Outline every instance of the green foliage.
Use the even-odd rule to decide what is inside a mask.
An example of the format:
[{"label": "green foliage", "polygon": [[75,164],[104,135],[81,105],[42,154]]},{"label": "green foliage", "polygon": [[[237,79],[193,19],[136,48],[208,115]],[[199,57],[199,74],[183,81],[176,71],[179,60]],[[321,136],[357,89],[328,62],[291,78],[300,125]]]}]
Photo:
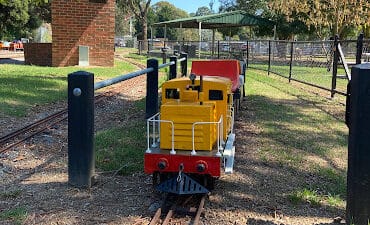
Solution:
[{"label": "green foliage", "polygon": [[304,190],[299,190],[295,192],[288,196],[289,199],[293,204],[304,203],[306,202],[313,206],[319,206],[321,205],[321,201],[319,196],[315,190],[303,189]]},{"label": "green foliage", "polygon": [[16,207],[18,208],[8,209],[10,210],[5,210],[1,212],[0,213],[0,220],[11,220],[15,222],[15,224],[22,224],[23,222],[26,218],[28,214],[26,209],[23,207]]},{"label": "green foliage", "polygon": [[[184,18],[188,17],[188,13],[176,7],[170,3],[165,1],[161,1],[153,5],[151,9],[152,21],[154,23],[167,21],[176,19],[180,18]],[[166,37],[170,40],[177,40],[179,37],[179,32],[177,29],[173,28],[167,28]],[[157,37],[164,37],[164,28],[156,28],[156,26],[153,30],[153,35]]]},{"label": "green foliage", "polygon": [[3,199],[16,198],[21,195],[22,191],[21,193],[21,190],[12,190],[14,191],[9,191],[0,193],[0,199]]},{"label": "green foliage", "polygon": [[50,3],[46,3],[49,1],[41,0],[36,1],[34,0],[14,0],[10,1],[0,1],[0,12],[1,10],[0,19],[0,39],[11,40],[15,39],[19,39],[22,37],[29,37],[32,32],[32,30],[37,28],[41,25],[42,21],[47,21],[47,22],[51,20],[50,7]]}]

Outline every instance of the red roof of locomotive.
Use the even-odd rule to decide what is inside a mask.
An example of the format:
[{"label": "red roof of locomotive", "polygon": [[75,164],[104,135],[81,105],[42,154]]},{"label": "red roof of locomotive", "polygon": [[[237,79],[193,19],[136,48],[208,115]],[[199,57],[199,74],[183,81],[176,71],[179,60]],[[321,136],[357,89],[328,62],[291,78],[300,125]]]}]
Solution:
[{"label": "red roof of locomotive", "polygon": [[225,77],[229,78],[232,82],[232,90],[233,92],[240,86],[239,81],[239,75],[241,74],[239,61],[237,60],[210,60],[206,61],[192,61],[192,65],[191,72],[192,73],[198,76],[218,76]]}]

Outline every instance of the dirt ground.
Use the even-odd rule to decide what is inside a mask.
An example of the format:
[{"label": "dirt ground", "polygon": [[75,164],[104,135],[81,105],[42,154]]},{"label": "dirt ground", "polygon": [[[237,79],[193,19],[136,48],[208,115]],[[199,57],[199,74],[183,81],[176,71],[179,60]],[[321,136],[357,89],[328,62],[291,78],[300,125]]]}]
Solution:
[{"label": "dirt ground", "polygon": [[[20,208],[25,210],[27,214],[23,224],[143,224],[147,224],[160,203],[161,196],[153,191],[151,177],[141,172],[127,176],[120,176],[113,173],[104,173],[97,170],[97,182],[90,190],[81,190],[67,185],[67,123],[55,127],[33,138],[23,145],[0,155],[0,175],[1,187],[0,194],[0,212],[11,209]],[[337,209],[329,210],[304,204],[293,206],[288,200],[285,194],[294,189],[300,176],[305,176],[310,180],[310,174],[298,174],[278,165],[270,164],[261,161],[258,155],[258,147],[261,140],[258,136],[259,130],[255,125],[249,122],[248,118],[254,116],[247,110],[242,110],[239,119],[236,123],[236,133],[244,135],[237,137],[236,147],[237,151],[234,173],[230,175],[223,175],[216,183],[215,190],[209,194],[202,220],[202,224],[243,224],[270,225],[295,224],[299,225],[312,224],[319,225],[339,224],[345,212]],[[132,101],[143,97],[145,88],[145,80],[140,77],[127,83],[122,83],[123,87],[121,94],[104,101],[96,110],[96,130],[102,130],[120,124],[124,125],[125,121],[117,116],[122,108],[130,108]],[[62,102],[44,106],[38,106],[28,113],[28,118],[16,118],[0,115],[0,136],[31,121],[41,118],[64,107],[66,103]],[[0,224],[13,224],[17,221],[0,219]],[[243,105],[244,109],[248,109],[248,100]],[[135,83],[136,88],[130,88]]]}]

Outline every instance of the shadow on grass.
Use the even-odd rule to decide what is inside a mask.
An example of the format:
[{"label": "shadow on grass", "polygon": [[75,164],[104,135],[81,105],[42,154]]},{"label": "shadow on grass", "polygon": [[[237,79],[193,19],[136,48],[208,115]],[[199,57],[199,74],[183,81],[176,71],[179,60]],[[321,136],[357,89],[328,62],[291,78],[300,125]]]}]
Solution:
[{"label": "shadow on grass", "polygon": [[26,114],[26,110],[30,108],[33,104],[43,104],[57,101],[61,100],[66,99],[67,95],[67,90],[66,92],[67,85],[66,78],[59,77],[25,76],[19,76],[15,77],[0,78],[0,97],[1,101],[0,105],[1,111],[2,111],[10,115],[24,116]]}]

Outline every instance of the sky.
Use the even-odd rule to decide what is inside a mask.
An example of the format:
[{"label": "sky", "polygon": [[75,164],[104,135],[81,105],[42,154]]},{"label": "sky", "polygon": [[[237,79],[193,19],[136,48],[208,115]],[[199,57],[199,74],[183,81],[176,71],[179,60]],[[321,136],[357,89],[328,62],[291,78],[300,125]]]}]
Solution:
[{"label": "sky", "polygon": [[[199,7],[205,6],[209,7],[209,4],[211,0],[168,0],[166,1],[170,3],[172,4],[176,7],[181,9],[189,13],[195,13]],[[219,1],[217,0],[214,1],[213,9],[216,11],[218,11],[219,3]],[[161,1],[165,1],[166,0],[152,0],[151,3],[152,5],[156,3]]]}]

